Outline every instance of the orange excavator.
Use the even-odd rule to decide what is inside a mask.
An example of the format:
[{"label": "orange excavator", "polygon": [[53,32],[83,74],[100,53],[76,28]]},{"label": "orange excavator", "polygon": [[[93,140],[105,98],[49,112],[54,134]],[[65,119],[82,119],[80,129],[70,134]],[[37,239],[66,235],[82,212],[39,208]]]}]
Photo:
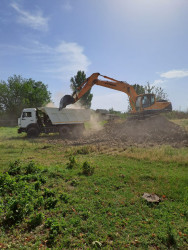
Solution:
[{"label": "orange excavator", "polygon": [[[91,76],[86,79],[72,95],[65,95],[65,96],[61,98],[60,102],[59,109],[60,110],[66,107],[67,105],[72,104],[76,102],[89,90],[94,86],[92,85],[97,85],[105,87],[123,92],[127,94],[129,98],[129,100],[131,107],[132,108],[131,113],[135,115],[150,115],[163,112],[172,111],[172,104],[166,100],[159,100],[157,101],[154,94],[144,94],[138,95],[135,90],[133,86],[123,81],[119,81],[109,77],[102,75],[99,73],[93,73]],[[108,80],[101,80],[97,78],[100,76]]]}]

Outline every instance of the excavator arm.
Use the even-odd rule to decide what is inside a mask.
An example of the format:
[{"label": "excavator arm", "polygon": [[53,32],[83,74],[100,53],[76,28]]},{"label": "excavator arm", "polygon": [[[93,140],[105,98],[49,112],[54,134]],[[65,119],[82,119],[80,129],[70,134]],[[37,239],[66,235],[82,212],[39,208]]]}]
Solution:
[{"label": "excavator arm", "polygon": [[[126,82],[116,80],[112,78],[102,75],[99,73],[93,73],[91,76],[86,79],[72,95],[72,96],[67,95],[62,98],[60,102],[60,105],[59,110],[60,110],[70,104],[72,104],[76,102],[87,92],[94,86],[92,85],[97,85],[109,88],[123,92],[127,94],[129,98],[130,104],[132,108],[133,111],[136,112],[135,105],[136,99],[138,95],[137,94],[132,85],[130,85]],[[100,76],[101,76],[106,79],[109,79],[107,80],[101,80],[97,78]]]}]

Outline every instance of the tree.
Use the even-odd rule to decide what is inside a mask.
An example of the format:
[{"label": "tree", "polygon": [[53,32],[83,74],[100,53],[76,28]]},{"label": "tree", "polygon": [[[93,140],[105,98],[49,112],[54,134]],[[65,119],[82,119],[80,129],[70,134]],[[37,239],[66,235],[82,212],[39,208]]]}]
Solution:
[{"label": "tree", "polygon": [[1,81],[0,84],[0,110],[1,114],[9,114],[15,117],[19,116],[23,108],[32,107],[38,107],[42,106],[47,103],[50,102],[50,98],[51,94],[47,89],[47,85],[46,85],[39,81],[35,81],[30,78],[31,79],[25,79],[20,76],[14,75],[13,77],[9,77],[7,81],[7,84],[5,81]]},{"label": "tree", "polygon": [[[80,85],[86,80],[86,73],[85,75],[84,71],[78,71],[76,76],[75,76],[70,79],[71,85],[70,84],[72,91],[73,89],[73,92],[77,90]],[[93,96],[94,95],[90,93],[90,89],[88,92],[86,92],[80,100],[81,105],[87,108],[90,108],[91,107],[91,103]]]},{"label": "tree", "polygon": [[143,94],[145,94],[145,87],[143,85],[135,84],[134,83],[133,87],[138,95]]},{"label": "tree", "polygon": [[168,100],[168,96],[167,95],[161,87],[157,87],[153,85],[152,87],[148,81],[147,84],[144,88],[145,89],[145,93],[151,93],[155,94],[156,99],[157,101],[160,100]]}]

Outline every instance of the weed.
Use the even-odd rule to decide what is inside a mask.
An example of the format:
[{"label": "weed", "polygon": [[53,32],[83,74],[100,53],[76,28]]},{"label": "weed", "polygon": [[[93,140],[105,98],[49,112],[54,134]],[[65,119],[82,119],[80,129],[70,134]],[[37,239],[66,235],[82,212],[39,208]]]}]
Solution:
[{"label": "weed", "polygon": [[59,197],[61,201],[62,200],[64,203],[68,203],[69,199],[69,195],[65,193],[61,193]]},{"label": "weed", "polygon": [[34,187],[37,192],[40,188],[41,186],[41,184],[38,180],[36,183],[35,181]]},{"label": "weed", "polygon": [[60,221],[58,221],[54,219],[48,218],[45,224],[46,227],[49,228],[49,234],[47,238],[47,245],[48,247],[52,247],[53,244],[54,246],[56,236],[61,233],[61,226],[59,222]]},{"label": "weed", "polygon": [[76,167],[77,165],[77,164],[76,160],[74,156],[70,156],[69,159],[69,161],[66,166],[67,166],[67,169],[71,169]]},{"label": "weed", "polygon": [[38,173],[40,171],[38,167],[36,167],[34,162],[30,162],[25,168],[26,173],[24,174],[29,174]]},{"label": "weed", "polygon": [[8,174],[14,176],[20,174],[21,171],[20,162],[18,159],[17,161],[13,162],[10,163],[9,166]]},{"label": "weed", "polygon": [[55,192],[47,188],[44,189],[43,197],[46,198],[51,197],[55,197]]},{"label": "weed", "polygon": [[55,207],[58,201],[57,199],[53,197],[50,197],[46,199],[44,203],[44,208],[47,209],[51,209]]},{"label": "weed", "polygon": [[[29,215],[35,210],[40,209],[43,204],[45,209],[49,209],[54,208],[58,200],[55,197],[55,192],[45,188],[43,193],[42,186],[46,181],[45,177],[41,175],[41,171],[32,161],[24,166],[22,166],[20,161],[15,161],[9,165],[8,171],[3,174],[0,174],[0,193],[3,199],[1,200],[2,214],[3,215],[0,220],[0,223],[6,228],[20,223]],[[36,225],[42,220],[43,216],[40,212],[38,215],[33,215],[28,221],[28,227],[32,228]]]},{"label": "weed", "polygon": [[94,174],[94,167],[92,167],[86,160],[83,164],[82,169],[82,173],[87,176],[90,176]]},{"label": "weed", "polygon": [[173,247],[171,246],[176,247],[177,243],[176,241],[175,234],[171,226],[169,225],[168,224],[167,237],[167,244],[168,248],[169,248]]},{"label": "weed", "polygon": [[73,179],[70,184],[72,184],[70,185],[75,187],[78,186],[79,182],[78,180],[74,179]]},{"label": "weed", "polygon": [[35,228],[41,224],[43,220],[44,216],[42,213],[38,213],[38,214],[31,215],[28,221],[27,222],[28,229],[30,229],[30,230]]},{"label": "weed", "polygon": [[76,150],[75,154],[87,155],[88,154],[91,152],[91,147],[89,148],[88,146],[84,146]]}]

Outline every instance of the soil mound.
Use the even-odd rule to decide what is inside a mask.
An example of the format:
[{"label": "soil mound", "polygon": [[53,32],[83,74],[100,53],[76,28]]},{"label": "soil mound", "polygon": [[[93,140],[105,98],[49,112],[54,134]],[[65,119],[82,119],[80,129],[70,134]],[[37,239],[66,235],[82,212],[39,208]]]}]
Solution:
[{"label": "soil mound", "polygon": [[179,126],[170,121],[166,118],[163,116],[154,116],[143,120],[127,120],[124,122],[118,124],[113,123],[106,126],[106,130],[109,135],[115,138],[119,138],[122,141],[130,141],[135,142],[139,144],[151,142],[159,144],[164,144],[181,143],[185,145],[188,145],[188,133]]},{"label": "soil mound", "polygon": [[170,121],[163,116],[158,115],[141,120],[124,120],[126,121],[119,120],[109,121],[100,131],[92,130],[87,131],[81,138],[65,140],[61,141],[67,145],[74,145],[72,146],[81,145],[86,145],[90,144],[99,145],[105,145],[109,147],[119,147],[134,146],[149,147],[153,146],[166,144],[175,147],[188,147],[188,133],[184,129]]},{"label": "soil mound", "polygon": [[137,145],[152,146],[165,144],[167,145],[171,145],[175,147],[179,147],[188,146],[188,133],[179,126],[170,121],[163,116],[158,115],[141,120],[129,120],[124,121],[120,120],[109,121],[102,130],[98,131],[94,131],[87,133],[84,137],[77,140],[73,142],[74,141],[67,143],[73,145],[95,144],[99,143],[106,144],[110,146]]}]

